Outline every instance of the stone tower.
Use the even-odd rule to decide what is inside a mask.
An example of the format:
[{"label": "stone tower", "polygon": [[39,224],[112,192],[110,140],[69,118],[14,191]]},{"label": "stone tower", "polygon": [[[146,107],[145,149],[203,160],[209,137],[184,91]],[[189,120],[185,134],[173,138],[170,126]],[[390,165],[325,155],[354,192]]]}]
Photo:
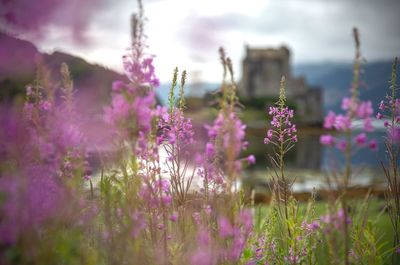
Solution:
[{"label": "stone tower", "polygon": [[246,50],[246,56],[243,62],[242,67],[243,71],[241,89],[241,96],[250,98],[257,97],[271,97],[276,96],[279,92],[279,85],[281,77],[284,75],[288,81],[291,76],[289,63],[290,55],[289,49],[283,46],[278,49],[266,48],[268,49],[250,49],[247,45]]},{"label": "stone tower", "polygon": [[269,48],[251,48],[246,46],[246,55],[242,63],[242,79],[239,88],[239,95],[243,98],[249,99],[258,98],[273,98],[278,97],[281,77],[285,75],[286,83],[286,92],[288,100],[296,105],[296,114],[299,121],[305,124],[320,124],[322,121],[322,94],[320,89],[316,87],[310,87],[306,82],[305,77],[293,77],[291,72],[290,61],[290,51],[287,47],[283,46],[277,49]]}]

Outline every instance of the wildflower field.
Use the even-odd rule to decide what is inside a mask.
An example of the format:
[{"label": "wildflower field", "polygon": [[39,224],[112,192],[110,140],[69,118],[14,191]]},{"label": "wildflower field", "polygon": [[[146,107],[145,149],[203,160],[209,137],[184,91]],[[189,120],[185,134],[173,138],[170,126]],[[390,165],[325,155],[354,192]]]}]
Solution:
[{"label": "wildflower field", "polygon": [[[144,9],[141,1],[133,18],[132,43],[122,61],[127,80],[115,80],[112,84],[111,101],[103,106],[101,126],[89,132],[80,112],[72,72],[66,63],[59,65],[59,82],[49,83],[49,72],[44,62],[38,60],[35,79],[26,84],[24,101],[0,106],[0,264],[191,264],[195,265],[236,264],[254,265],[263,264],[400,264],[400,177],[398,168],[400,136],[400,102],[397,83],[398,61],[393,59],[392,71],[381,78],[390,81],[381,94],[382,101],[377,107],[369,100],[362,100],[362,36],[355,27],[352,33],[354,46],[353,79],[347,96],[342,99],[341,114],[330,110],[324,119],[320,144],[332,150],[332,162],[324,174],[328,195],[322,198],[316,188],[304,201],[297,200],[293,190],[296,179],[287,169],[285,159],[301,138],[295,123],[296,112],[289,106],[286,95],[286,78],[282,76],[279,89],[279,99],[265,109],[263,122],[265,129],[263,139],[258,145],[263,146],[268,162],[264,177],[268,185],[264,192],[270,195],[268,201],[259,204],[254,190],[242,184],[246,168],[259,162],[253,154],[243,156],[247,148],[246,125],[241,119],[246,107],[241,104],[237,93],[238,87],[228,47],[220,48],[214,63],[221,65],[221,81],[218,92],[213,95],[216,112],[211,123],[200,124],[206,135],[197,135],[196,122],[187,116],[188,105],[185,90],[188,77],[184,67],[161,70],[172,72],[167,104],[162,105],[156,95],[159,84],[152,53],[146,42]],[[353,178],[361,169],[353,165],[353,157],[359,152],[376,152],[379,140],[384,142],[385,156],[379,157],[381,178],[385,180],[384,196],[374,196],[372,188],[356,198],[349,195],[354,187]],[[385,130],[383,139],[373,139],[374,121],[381,123]],[[355,121],[362,125],[362,130],[353,130]],[[93,147],[93,135],[102,140]],[[93,163],[94,153],[99,163]]]}]

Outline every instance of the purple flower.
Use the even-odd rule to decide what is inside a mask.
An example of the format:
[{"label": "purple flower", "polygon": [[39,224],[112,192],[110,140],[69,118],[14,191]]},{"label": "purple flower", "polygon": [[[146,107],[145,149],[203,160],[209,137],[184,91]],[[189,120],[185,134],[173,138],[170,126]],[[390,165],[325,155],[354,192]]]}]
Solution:
[{"label": "purple flower", "polygon": [[162,201],[164,205],[170,205],[172,202],[172,197],[168,195],[163,195],[162,197]]},{"label": "purple flower", "polygon": [[384,125],[387,129],[388,128],[390,124],[389,123],[388,121],[384,121]]},{"label": "purple flower", "polygon": [[341,106],[342,110],[346,110],[345,111],[349,109],[351,104],[351,99],[347,97],[345,97],[342,99],[342,103]]},{"label": "purple flower", "polygon": [[135,211],[131,216],[132,224],[131,235],[133,238],[137,238],[139,236],[140,232],[144,230],[146,228],[146,224],[145,217],[142,212]]},{"label": "purple flower", "polygon": [[133,84],[137,84],[146,85],[154,87],[159,87],[159,81],[155,74],[155,69],[153,65],[153,57],[142,58],[138,58],[138,57],[134,50],[132,50],[132,55],[128,56],[123,56],[123,63],[125,71],[127,76]]},{"label": "purple flower", "polygon": [[321,135],[320,138],[320,143],[323,145],[329,146],[333,146],[335,142],[335,138],[331,135],[327,134],[328,135]]},{"label": "purple flower", "polygon": [[378,149],[378,145],[376,139],[372,139],[372,141],[371,139],[368,145],[369,147],[372,151],[377,151]]},{"label": "purple flower", "polygon": [[367,135],[365,133],[361,133],[359,134],[355,137],[355,141],[357,145],[362,146],[366,144],[367,140]]},{"label": "purple flower", "polygon": [[256,160],[255,156],[253,155],[249,155],[246,159],[249,164],[255,164]]},{"label": "purple flower", "polygon": [[268,114],[272,116],[271,124],[275,129],[269,129],[263,143],[268,144],[272,142],[283,143],[288,139],[293,142],[297,142],[297,136],[296,134],[297,130],[296,125],[292,124],[291,119],[293,118],[294,112],[286,106],[280,107],[270,107]]},{"label": "purple flower", "polygon": [[379,110],[384,111],[385,109],[385,105],[383,100],[382,100],[379,105]]},{"label": "purple flower", "polygon": [[349,117],[347,116],[341,115],[337,115],[336,118],[334,126],[336,130],[343,131],[344,131],[350,128],[351,126],[351,121]]},{"label": "purple flower", "polygon": [[199,212],[194,212],[192,216],[194,220],[197,225],[200,225],[201,221],[201,217]]},{"label": "purple flower", "polygon": [[71,210],[68,206],[65,189],[56,178],[54,170],[50,167],[46,165],[37,165],[28,167],[25,173],[20,172],[19,176],[2,176],[0,183],[0,191],[4,196],[5,200],[0,207],[2,214],[2,221],[0,224],[0,243],[13,243],[26,232],[39,229],[47,222],[51,222],[51,220],[56,220],[57,217],[62,215],[63,211]]},{"label": "purple flower", "polygon": [[205,247],[200,247],[202,248],[199,248],[191,255],[190,260],[190,264],[195,265],[210,265],[217,264],[213,261],[214,259],[212,253],[209,249]]},{"label": "purple flower", "polygon": [[339,150],[344,152],[345,150],[346,152],[347,147],[347,143],[346,141],[342,139],[343,140],[341,140],[337,143],[337,147]]},{"label": "purple flower", "polygon": [[367,132],[373,132],[374,128],[372,125],[372,120],[369,116],[368,118],[365,118],[364,121],[364,131]]},{"label": "purple flower", "polygon": [[171,215],[170,219],[172,222],[176,222],[178,219],[178,213],[177,212],[173,212]]},{"label": "purple flower", "polygon": [[229,220],[227,218],[223,217],[222,217],[218,219],[219,234],[222,238],[226,238],[233,235],[234,231],[233,227]]},{"label": "purple flower", "polygon": [[357,117],[361,119],[365,119],[370,117],[373,113],[372,101],[362,101],[358,106],[356,113]]},{"label": "purple flower", "polygon": [[206,148],[205,152],[206,156],[210,158],[213,157],[215,152],[214,147],[212,143],[208,143],[206,144]]},{"label": "purple flower", "polygon": [[193,138],[194,134],[192,127],[192,123],[190,119],[184,117],[183,113],[179,108],[174,108],[170,113],[166,112],[162,112],[158,124],[159,129],[161,133],[162,138],[167,140],[169,144],[173,145],[177,144],[181,148],[193,142]]},{"label": "purple flower", "polygon": [[250,210],[241,210],[238,217],[238,222],[242,224],[246,232],[247,231],[251,231],[251,230],[253,226],[253,216]]},{"label": "purple flower", "polygon": [[330,232],[332,227],[335,229],[343,229],[344,223],[345,221],[348,225],[349,224],[352,222],[349,216],[345,219],[345,213],[343,209],[341,207],[337,212],[331,215],[325,215],[320,217],[321,222],[325,224],[325,230],[326,232]]},{"label": "purple flower", "polygon": [[324,128],[329,129],[333,128],[334,124],[335,126],[336,119],[336,115],[333,111],[329,111],[327,116],[325,117],[324,124]]},{"label": "purple flower", "polygon": [[289,256],[285,256],[284,258],[285,262],[288,262],[290,264],[298,264],[299,259],[300,259],[299,255],[295,254],[293,249],[292,248],[291,246],[289,249]]},{"label": "purple flower", "polygon": [[125,84],[123,81],[117,80],[118,81],[114,81],[112,84],[112,90],[115,92],[122,92],[126,85]]},{"label": "purple flower", "polygon": [[48,101],[44,100],[40,102],[39,103],[39,108],[44,111],[50,111],[52,108],[52,104]]},{"label": "purple flower", "polygon": [[394,142],[395,143],[399,143],[400,141],[400,127],[392,127],[394,128],[390,128],[388,132],[388,136],[389,140]]}]

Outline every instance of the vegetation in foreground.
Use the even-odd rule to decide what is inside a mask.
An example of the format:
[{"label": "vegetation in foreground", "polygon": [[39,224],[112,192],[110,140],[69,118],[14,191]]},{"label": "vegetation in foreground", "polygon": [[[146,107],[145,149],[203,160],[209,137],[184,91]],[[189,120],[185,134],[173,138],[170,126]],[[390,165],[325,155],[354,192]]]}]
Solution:
[{"label": "vegetation in foreground", "polygon": [[[394,62],[389,93],[380,104],[377,119],[385,118],[387,158],[381,164],[388,181],[386,206],[377,211],[377,202],[368,196],[362,201],[350,200],[347,196],[355,170],[352,164],[352,156],[358,151],[376,150],[376,140],[368,138],[373,129],[371,122],[374,112],[371,102],[359,100],[361,60],[359,33],[354,29],[356,52],[354,63],[354,78],[349,96],[343,99],[342,114],[330,112],[323,123],[325,128],[335,130],[341,134],[321,136],[321,144],[341,150],[345,163],[334,167],[326,177],[333,194],[327,202],[316,203],[314,193],[306,206],[295,200],[292,191],[293,180],[286,175],[285,157],[298,140],[294,111],[286,105],[284,76],[281,83],[279,100],[267,110],[269,126],[263,143],[274,148],[269,155],[272,170],[270,190],[273,195],[270,205],[264,209],[254,206],[253,197],[237,186],[244,167],[256,162],[254,156],[241,157],[241,152],[246,149],[245,126],[239,117],[240,108],[231,61],[220,48],[223,77],[218,100],[219,112],[212,124],[206,125],[207,138],[203,143],[194,135],[192,121],[185,116],[185,103],[184,90],[187,74],[174,69],[168,107],[156,106],[154,90],[159,84],[151,57],[145,52],[143,7],[134,18],[133,43],[123,62],[129,82],[114,81],[111,105],[104,107],[104,120],[107,125],[99,133],[108,136],[106,145],[111,147],[112,155],[106,154],[97,180],[88,160],[89,140],[83,132],[84,125],[75,109],[74,87],[67,64],[61,64],[61,91],[49,85],[45,65],[39,65],[36,78],[32,84],[27,86],[23,111],[3,109],[1,113],[1,176],[0,259],[2,264],[248,264],[398,264],[400,252],[400,185],[398,171],[400,101],[397,94],[396,79],[397,61]],[[363,120],[363,132],[355,134],[351,125],[354,120]],[[57,104],[57,93],[61,93],[62,103]]]}]

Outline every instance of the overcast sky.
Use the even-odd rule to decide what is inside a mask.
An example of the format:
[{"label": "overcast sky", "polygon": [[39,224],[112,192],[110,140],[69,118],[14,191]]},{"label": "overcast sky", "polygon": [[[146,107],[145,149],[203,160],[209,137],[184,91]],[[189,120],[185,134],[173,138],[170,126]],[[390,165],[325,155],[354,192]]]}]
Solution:
[{"label": "overcast sky", "polygon": [[[400,55],[400,0],[394,0],[178,0],[143,0],[147,19],[145,30],[148,37],[149,53],[156,55],[155,63],[158,75],[162,82],[169,82],[174,66],[188,70],[190,81],[220,81],[221,73],[217,51],[219,46],[224,46],[228,54],[232,58],[236,72],[240,72],[240,62],[244,55],[245,45],[260,47],[287,45],[293,52],[292,63],[300,63],[334,61],[350,61],[353,56],[353,43],[351,32],[352,26],[357,26],[360,31],[363,55],[369,61],[389,59]],[[73,38],[67,24],[68,20],[64,19],[65,23],[47,23],[40,37],[25,34],[26,38],[30,38],[44,51],[60,50],[80,56],[91,62],[99,63],[107,67],[122,71],[121,58],[130,42],[130,14],[136,10],[136,0],[101,0],[103,4],[91,7],[91,12],[74,12],[74,16],[80,16],[79,21],[86,24],[83,28],[80,38]]]}]

